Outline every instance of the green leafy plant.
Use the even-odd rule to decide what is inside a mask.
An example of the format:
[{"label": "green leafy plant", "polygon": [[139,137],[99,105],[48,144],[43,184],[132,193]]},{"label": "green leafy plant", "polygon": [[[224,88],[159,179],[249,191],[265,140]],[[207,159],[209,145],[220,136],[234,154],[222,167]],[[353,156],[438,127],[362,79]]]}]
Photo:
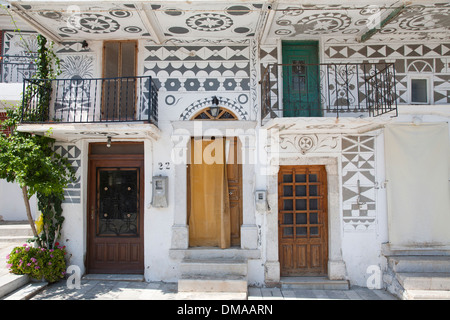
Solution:
[{"label": "green leafy plant", "polygon": [[[31,241],[36,241],[37,245],[49,249],[54,249],[56,241],[59,237],[64,219],[62,212],[62,203],[64,199],[64,190],[70,182],[75,180],[74,173],[67,159],[54,152],[53,145],[55,141],[46,135],[38,135],[26,132],[21,132],[17,130],[22,121],[45,121],[50,107],[51,93],[51,79],[55,79],[59,73],[59,61],[53,52],[52,47],[42,35],[37,36],[39,48],[36,61],[37,71],[34,77],[35,82],[25,88],[21,103],[7,110],[7,118],[0,125],[4,129],[8,129],[10,134],[1,133],[0,138],[0,179],[5,179],[9,182],[17,182],[21,187],[28,219],[34,235]],[[42,232],[38,233],[32,217],[29,200],[33,195],[37,195],[38,207],[43,216],[43,225]],[[24,109],[36,94],[38,98],[34,113],[26,113]]]},{"label": "green leafy plant", "polygon": [[65,277],[66,264],[65,257],[66,253],[65,246],[60,246],[57,242],[55,249],[50,249],[39,247],[35,247],[25,244],[21,247],[15,247],[7,257],[7,265],[10,269],[10,272],[16,274],[21,275],[25,274],[35,279],[40,280],[43,278],[49,282],[56,282]]}]

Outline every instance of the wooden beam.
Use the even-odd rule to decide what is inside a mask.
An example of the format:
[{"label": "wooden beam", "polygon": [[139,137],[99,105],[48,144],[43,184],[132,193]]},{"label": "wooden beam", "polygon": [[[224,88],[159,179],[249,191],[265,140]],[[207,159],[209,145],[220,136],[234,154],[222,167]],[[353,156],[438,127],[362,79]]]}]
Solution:
[{"label": "wooden beam", "polygon": [[386,25],[394,19],[404,10],[406,6],[404,5],[403,5],[399,7],[392,10],[387,17],[386,17],[381,21],[379,25],[369,30],[360,36],[358,39],[359,42],[364,42],[371,38],[372,36],[378,32]]},{"label": "wooden beam", "polygon": [[25,21],[25,22],[39,33],[50,40],[57,44],[61,44],[61,39],[53,33],[46,29],[45,27],[38,23],[31,17],[25,12],[20,9],[20,7],[16,7],[14,4],[12,8],[12,11]]}]

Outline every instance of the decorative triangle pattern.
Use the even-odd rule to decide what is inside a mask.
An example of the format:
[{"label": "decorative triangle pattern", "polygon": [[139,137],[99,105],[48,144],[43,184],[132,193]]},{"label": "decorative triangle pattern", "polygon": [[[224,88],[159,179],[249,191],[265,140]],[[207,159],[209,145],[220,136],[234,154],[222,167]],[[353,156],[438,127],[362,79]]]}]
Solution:
[{"label": "decorative triangle pattern", "polygon": [[68,185],[64,192],[65,194],[65,198],[64,203],[80,203],[81,195],[81,151],[76,145],[66,144],[55,144],[54,149],[55,153],[67,158],[68,161],[75,173],[76,180],[72,183]]},{"label": "decorative triangle pattern", "polygon": [[353,136],[342,136],[342,182],[343,204],[343,219],[345,231],[366,231],[373,230],[376,225],[376,209],[375,182],[376,178],[375,165],[375,137],[367,135],[357,135]]}]

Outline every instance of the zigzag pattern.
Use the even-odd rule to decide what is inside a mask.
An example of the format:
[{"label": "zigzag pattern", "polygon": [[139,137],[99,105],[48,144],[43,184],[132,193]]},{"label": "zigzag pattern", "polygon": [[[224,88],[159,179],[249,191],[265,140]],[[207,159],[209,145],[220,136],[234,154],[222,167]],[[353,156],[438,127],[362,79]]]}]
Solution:
[{"label": "zigzag pattern", "polygon": [[145,48],[148,52],[147,57],[144,61],[244,61],[248,61],[250,57],[250,51],[248,46],[146,46]]}]

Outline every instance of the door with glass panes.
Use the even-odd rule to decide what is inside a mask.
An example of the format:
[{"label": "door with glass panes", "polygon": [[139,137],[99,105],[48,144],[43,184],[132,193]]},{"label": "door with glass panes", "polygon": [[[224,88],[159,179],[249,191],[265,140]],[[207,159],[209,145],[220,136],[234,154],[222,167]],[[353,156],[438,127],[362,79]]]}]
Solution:
[{"label": "door with glass panes", "polygon": [[325,166],[281,166],[279,171],[278,184],[278,197],[279,211],[278,215],[279,255],[281,276],[319,276],[326,275],[327,270],[328,250],[327,219],[327,179]]},{"label": "door with glass panes", "polygon": [[144,273],[144,237],[143,233],[144,169],[143,143],[125,143],[117,142],[108,147],[102,143],[94,143],[90,145],[88,184],[88,213],[87,220],[88,224],[87,273],[117,273],[140,274]]}]

